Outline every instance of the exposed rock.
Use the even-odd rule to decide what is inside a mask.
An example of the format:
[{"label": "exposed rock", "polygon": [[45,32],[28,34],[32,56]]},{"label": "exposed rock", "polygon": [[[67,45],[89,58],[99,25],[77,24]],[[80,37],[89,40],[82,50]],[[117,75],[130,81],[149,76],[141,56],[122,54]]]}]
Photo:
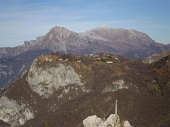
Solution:
[{"label": "exposed rock", "polygon": [[[111,114],[107,119],[106,121],[102,121],[102,119],[97,117],[96,115],[90,116],[83,120],[83,123],[84,127],[121,127],[119,116],[114,115],[116,114]],[[125,121],[123,125],[123,127],[132,127],[129,122],[130,121]]]},{"label": "exposed rock", "polygon": [[20,105],[14,100],[10,99],[5,96],[2,96],[0,100],[0,120],[1,120],[15,127],[16,126],[23,125],[26,121],[34,118],[34,114],[30,109],[28,105],[24,104]]},{"label": "exposed rock", "polygon": [[38,67],[37,62],[38,64],[38,60],[36,59],[32,65],[29,71],[27,80],[30,85],[30,88],[35,92],[41,96],[45,98],[47,98],[52,94],[54,90],[56,90],[61,86],[66,86],[70,84],[83,85],[83,83],[82,83],[79,75],[75,72],[73,68],[69,65],[68,66],[60,63],[52,67],[47,66],[43,67]]},{"label": "exposed rock", "polygon": [[132,127],[129,122],[130,121],[125,121],[123,126],[126,127]]},{"label": "exposed rock", "polygon": [[107,119],[108,120],[104,121],[103,127],[120,127],[120,120],[118,115],[116,116],[115,114],[111,114]]},{"label": "exposed rock", "polygon": [[101,118],[99,118],[95,115],[87,117],[84,121],[83,119],[83,123],[84,127],[103,127],[103,122]]},{"label": "exposed rock", "polygon": [[106,86],[102,93],[109,92],[114,92],[121,89],[128,89],[128,86],[125,85],[124,80],[118,80],[113,82],[112,81],[113,85],[111,86]]},{"label": "exposed rock", "polygon": [[117,89],[127,89],[129,88],[125,85],[124,80],[118,80],[111,83],[113,83],[113,84],[116,88]]}]

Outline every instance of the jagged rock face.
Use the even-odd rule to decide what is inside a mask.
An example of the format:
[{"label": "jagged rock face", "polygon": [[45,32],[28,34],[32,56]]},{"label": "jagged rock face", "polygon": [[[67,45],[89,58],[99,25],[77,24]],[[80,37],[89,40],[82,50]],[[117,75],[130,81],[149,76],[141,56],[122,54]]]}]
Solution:
[{"label": "jagged rock face", "polygon": [[70,84],[74,84],[82,86],[83,84],[81,81],[80,77],[74,70],[70,65],[58,64],[53,67],[46,66],[44,67],[38,67],[38,62],[40,62],[36,59],[33,63],[29,71],[27,80],[32,90],[41,96],[47,98],[52,94],[54,90],[57,90],[60,86],[62,87],[66,86]]},{"label": "jagged rock face", "polygon": [[[84,127],[121,127],[120,123],[120,119],[118,115],[116,116],[115,114],[111,114],[107,119],[106,121],[102,121],[102,119],[97,117],[96,115],[90,116],[83,120],[83,123]],[[123,127],[132,127],[129,122],[130,121],[126,121],[123,123]]]},{"label": "jagged rock face", "polygon": [[2,96],[0,99],[0,120],[1,120],[9,124],[14,127],[21,125],[23,125],[26,121],[34,118],[34,112],[32,112],[29,106],[25,104],[23,104],[19,105],[15,100],[10,99],[5,96]]},{"label": "jagged rock face", "polygon": [[61,42],[67,39],[69,36],[71,32],[70,30],[69,32],[69,30],[62,27],[55,27],[51,29],[49,33],[50,37],[48,38],[52,39],[56,39],[55,38],[61,41]]},{"label": "jagged rock face", "polygon": [[99,118],[95,115],[87,117],[84,121],[83,119],[83,123],[84,127],[102,127],[103,126],[103,122],[101,118]]},{"label": "jagged rock face", "polygon": [[48,48],[53,51],[58,51],[66,53],[69,52],[73,52],[76,50],[73,48],[77,48],[77,51],[81,46],[81,48],[84,47],[84,48],[89,45],[87,42],[87,40],[82,37],[77,33],[70,31],[67,29],[63,27],[59,27],[55,26],[57,27],[52,28],[45,36],[43,40],[42,39],[43,45],[42,43],[43,47],[44,47]]}]

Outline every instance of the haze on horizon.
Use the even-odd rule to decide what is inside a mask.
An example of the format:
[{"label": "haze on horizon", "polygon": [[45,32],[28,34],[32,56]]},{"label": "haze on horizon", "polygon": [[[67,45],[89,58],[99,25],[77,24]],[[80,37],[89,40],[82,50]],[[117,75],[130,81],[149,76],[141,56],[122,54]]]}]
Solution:
[{"label": "haze on horizon", "polygon": [[117,28],[134,29],[141,32],[148,34],[151,38],[157,42],[162,43],[170,43],[170,1],[168,0],[119,0],[109,0],[105,1],[101,0],[61,0],[63,1],[55,0],[28,0],[30,1],[22,0],[1,0],[0,3],[0,47],[12,47],[17,46],[23,44],[25,40],[32,40],[36,39],[36,37],[44,35],[54,26],[60,26],[76,32],[84,32],[95,28],[99,26],[106,26],[112,28]]}]

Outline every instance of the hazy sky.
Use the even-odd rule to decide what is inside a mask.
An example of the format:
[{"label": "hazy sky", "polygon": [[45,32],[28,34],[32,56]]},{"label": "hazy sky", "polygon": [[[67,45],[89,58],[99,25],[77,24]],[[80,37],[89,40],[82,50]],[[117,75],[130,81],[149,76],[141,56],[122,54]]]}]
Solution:
[{"label": "hazy sky", "polygon": [[25,40],[34,40],[37,36],[41,36],[46,34],[52,27],[56,26],[60,26],[65,27],[70,30],[77,32],[84,32],[87,30],[93,29],[99,26],[105,26],[113,28],[117,28],[134,29],[141,32],[148,34],[151,38],[157,42],[162,43],[170,43],[170,0],[0,0],[0,47],[12,47],[23,44]]}]

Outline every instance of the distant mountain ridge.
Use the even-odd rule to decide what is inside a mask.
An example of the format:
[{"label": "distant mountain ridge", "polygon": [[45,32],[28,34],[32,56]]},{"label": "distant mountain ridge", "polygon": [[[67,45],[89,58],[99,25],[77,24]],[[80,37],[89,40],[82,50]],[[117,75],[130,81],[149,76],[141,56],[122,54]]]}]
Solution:
[{"label": "distant mountain ridge", "polygon": [[169,54],[170,56],[170,50],[166,50],[168,51],[165,51],[159,54],[154,54],[148,57],[144,60],[142,61],[145,63],[149,63],[150,64],[158,61],[164,57],[168,56]]},{"label": "distant mountain ridge", "polygon": [[42,55],[42,54],[46,54],[51,53],[51,51],[46,49],[42,49],[42,50],[35,51],[35,50],[25,52],[12,58],[0,58],[0,88],[14,81],[21,76],[23,72],[29,69],[31,64],[32,64],[33,60]]},{"label": "distant mountain ridge", "polygon": [[95,29],[81,33],[77,33],[69,30],[63,27],[59,27],[58,26],[54,27],[44,36],[37,37],[36,40],[26,41],[25,40],[24,45],[19,46],[12,48],[0,48],[0,56],[1,58],[8,57],[13,57],[18,55],[24,52],[34,50],[48,49],[52,51],[53,52],[70,53],[77,54],[87,54],[103,52],[113,53],[118,55],[122,55],[129,58],[136,59],[143,59],[153,54],[154,53],[159,53],[166,50],[170,49],[170,45],[164,45],[156,42],[150,38],[147,34],[139,32],[134,30],[120,29],[104,27],[98,27]]}]

